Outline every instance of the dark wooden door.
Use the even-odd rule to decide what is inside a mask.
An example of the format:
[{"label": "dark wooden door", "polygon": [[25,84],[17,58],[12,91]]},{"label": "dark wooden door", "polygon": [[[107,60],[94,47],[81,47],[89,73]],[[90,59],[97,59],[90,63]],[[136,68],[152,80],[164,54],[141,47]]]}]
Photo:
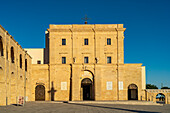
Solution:
[{"label": "dark wooden door", "polygon": [[45,87],[42,85],[38,85],[37,87],[36,85],[35,92],[35,101],[45,101]]},{"label": "dark wooden door", "polygon": [[83,87],[83,100],[90,100],[90,85],[86,85],[84,86]]},{"label": "dark wooden door", "polygon": [[128,92],[128,100],[138,100],[138,96],[137,91],[136,89],[129,89]]}]

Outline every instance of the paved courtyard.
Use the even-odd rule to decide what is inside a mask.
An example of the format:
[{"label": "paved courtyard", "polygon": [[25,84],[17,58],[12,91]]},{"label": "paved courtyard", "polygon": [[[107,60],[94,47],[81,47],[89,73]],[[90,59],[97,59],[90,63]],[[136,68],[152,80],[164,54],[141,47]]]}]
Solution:
[{"label": "paved courtyard", "polygon": [[37,102],[27,102],[24,107],[20,106],[11,105],[9,106],[1,106],[0,109],[0,113],[114,113],[112,112],[121,113],[130,113],[128,112],[135,113],[170,113],[170,105],[159,106],[147,105],[124,105],[106,104],[89,104],[71,103],[59,103]]}]

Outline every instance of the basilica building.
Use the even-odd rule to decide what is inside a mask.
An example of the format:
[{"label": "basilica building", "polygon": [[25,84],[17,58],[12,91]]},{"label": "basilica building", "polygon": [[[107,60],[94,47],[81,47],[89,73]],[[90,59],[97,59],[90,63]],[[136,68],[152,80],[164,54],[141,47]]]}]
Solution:
[{"label": "basilica building", "polygon": [[27,48],[23,49],[4,28],[0,25],[0,96],[0,105],[16,104],[19,96],[23,97],[27,101],[69,101],[98,100],[146,100],[146,95],[145,88],[146,84],[145,77],[145,67],[142,63],[134,64],[124,64],[124,33],[125,29],[122,24],[84,24],[62,25],[55,25],[51,24],[45,33],[45,48]]},{"label": "basilica building", "polygon": [[122,24],[74,24],[72,25],[50,25],[46,32],[46,47],[37,49],[31,48],[25,49],[32,57],[32,78],[31,84],[32,90],[31,95],[33,96],[29,99],[32,101],[39,100],[66,101],[95,100],[145,100],[145,67],[141,63],[137,64],[124,64],[124,33],[125,29]]}]

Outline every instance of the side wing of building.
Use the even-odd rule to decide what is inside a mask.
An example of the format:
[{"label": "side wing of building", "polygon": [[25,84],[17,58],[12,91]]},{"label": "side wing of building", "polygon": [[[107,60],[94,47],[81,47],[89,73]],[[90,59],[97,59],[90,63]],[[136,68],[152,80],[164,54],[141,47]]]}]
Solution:
[{"label": "side wing of building", "polygon": [[22,48],[6,30],[0,25],[0,105],[4,105],[17,104],[19,98],[27,97],[26,98],[26,100],[29,101],[30,96],[31,92],[30,94],[31,67],[31,60],[32,60],[29,54],[26,53]]}]

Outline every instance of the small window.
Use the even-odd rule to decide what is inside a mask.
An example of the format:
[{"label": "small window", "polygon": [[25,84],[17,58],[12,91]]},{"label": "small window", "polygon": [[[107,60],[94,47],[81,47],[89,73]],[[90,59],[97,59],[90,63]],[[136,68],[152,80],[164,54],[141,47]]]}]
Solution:
[{"label": "small window", "polygon": [[66,57],[62,57],[62,64],[66,64]]},{"label": "small window", "polygon": [[84,39],[84,45],[88,45],[88,39]]},{"label": "small window", "polygon": [[22,55],[20,53],[20,67],[22,70]]},{"label": "small window", "polygon": [[0,35],[0,56],[4,56],[3,50],[3,46],[2,37]]},{"label": "small window", "polygon": [[66,45],[66,39],[62,39],[62,45]]},{"label": "small window", "polygon": [[111,57],[107,57],[107,63],[110,64],[111,62]]},{"label": "small window", "polygon": [[88,57],[84,57],[84,63],[88,63]]},{"label": "small window", "polygon": [[8,61],[8,50],[6,50],[6,58]]},{"label": "small window", "polygon": [[14,63],[14,49],[15,48],[11,47],[11,62]]},{"label": "small window", "polygon": [[111,38],[107,38],[107,45],[111,45]]},{"label": "small window", "polygon": [[38,59],[37,64],[41,64],[41,60],[39,60]]},{"label": "small window", "polygon": [[27,59],[25,59],[25,71],[27,71]]}]

